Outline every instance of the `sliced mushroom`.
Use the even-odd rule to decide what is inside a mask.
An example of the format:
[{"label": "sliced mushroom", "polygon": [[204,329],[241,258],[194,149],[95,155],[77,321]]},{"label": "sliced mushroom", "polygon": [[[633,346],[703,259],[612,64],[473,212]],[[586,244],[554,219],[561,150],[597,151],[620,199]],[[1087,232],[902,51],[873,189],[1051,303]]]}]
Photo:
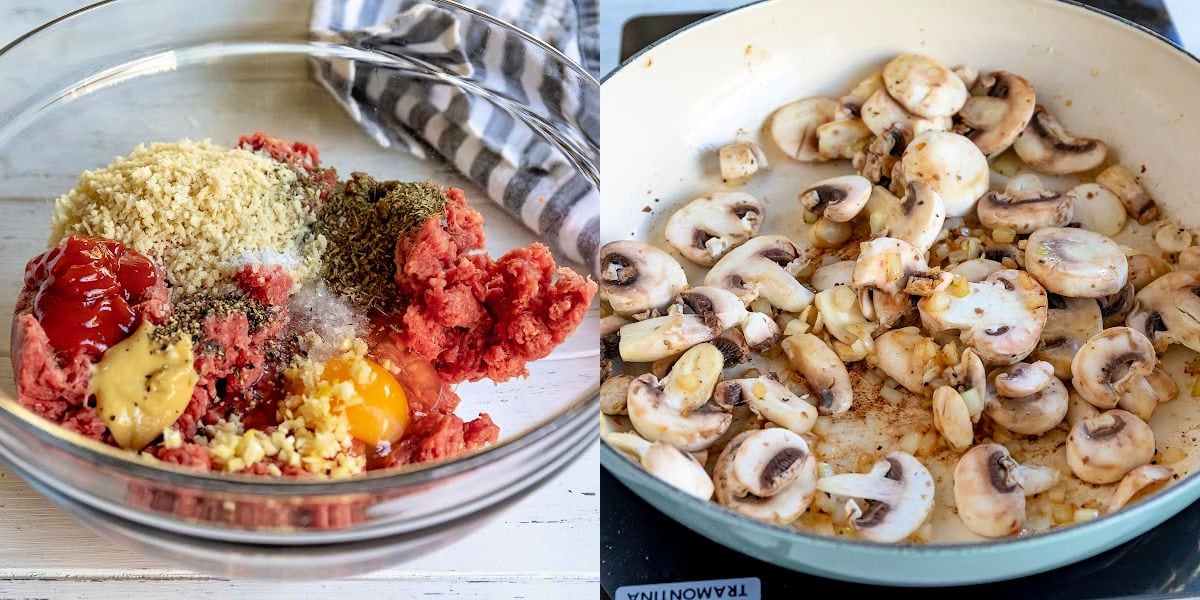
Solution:
[{"label": "sliced mushroom", "polygon": [[702,316],[691,314],[673,314],[628,324],[620,328],[618,348],[621,359],[627,362],[651,362],[676,355],[696,345],[711,340],[721,333],[707,324]]},{"label": "sliced mushroom", "polygon": [[936,267],[927,273],[915,273],[910,276],[908,282],[903,291],[904,294],[913,295],[923,297],[944,291],[955,281],[955,276],[948,272],[942,271]]},{"label": "sliced mushroom", "polygon": [[1200,271],[1174,271],[1156,279],[1137,293],[1137,306],[1125,321],[1130,327],[1138,330],[1152,341],[1156,350],[1163,353],[1170,344],[1182,344],[1193,350],[1200,351]]},{"label": "sliced mushroom", "polygon": [[[1189,270],[1193,271],[1200,270],[1200,246],[1191,246],[1180,252],[1177,258],[1176,263],[1181,270]],[[1135,279],[1133,260],[1130,256],[1131,266],[1131,280]],[[1160,262],[1165,268],[1158,275],[1170,270],[1165,264]],[[1149,281],[1144,282],[1149,284]]]},{"label": "sliced mushroom", "polygon": [[812,393],[817,399],[817,408],[823,414],[834,415],[843,413],[850,409],[853,398],[853,392],[846,366],[838,356],[825,342],[815,335],[805,333],[786,337],[782,343],[782,348],[790,363],[804,379]]},{"label": "sliced mushroom", "polygon": [[1179,253],[1191,246],[1193,239],[1191,232],[1174,220],[1160,220],[1156,225],[1154,231],[1154,237],[1156,245],[1165,252],[1172,253]]},{"label": "sliced mushroom", "polygon": [[868,321],[861,309],[858,296],[850,286],[837,286],[818,293],[814,300],[814,305],[822,319],[826,330],[839,341],[846,344],[852,344],[859,339],[868,326]]},{"label": "sliced mushroom", "polygon": [[795,274],[808,262],[796,246],[783,235],[757,236],[726,254],[705,276],[705,285],[720,287],[735,293],[747,305],[760,297],[782,311],[798,313],[812,302],[813,293],[796,279]]},{"label": "sliced mushroom", "polygon": [[811,246],[815,248],[827,249],[838,248],[848,241],[852,233],[852,225],[847,222],[838,222],[823,216],[817,219],[808,232],[808,240]]},{"label": "sliced mushroom", "polygon": [[1001,365],[1018,362],[1030,354],[1036,346],[1047,318],[1047,292],[1025,272],[1005,269],[994,273],[982,282],[968,284],[970,293],[961,298],[949,290],[921,299],[917,305],[923,323],[928,331],[935,332],[957,329],[963,343],[975,350],[986,364]]},{"label": "sliced mushroom", "polygon": [[[1128,256],[1129,272],[1129,280],[1133,285],[1136,292],[1140,291],[1158,278],[1172,271],[1172,267],[1165,262],[1151,255],[1143,253],[1138,253]],[[1178,266],[1180,270],[1189,271],[1200,271],[1200,268],[1186,266],[1184,258],[1189,253],[1185,252],[1181,254]]]},{"label": "sliced mushroom", "polygon": [[706,500],[712,497],[714,490],[713,482],[704,468],[692,455],[662,442],[650,442],[633,433],[606,433],[601,436],[604,440],[615,448],[636,458],[645,470],[673,486],[691,495]]},{"label": "sliced mushroom", "polygon": [[1103,319],[1103,324],[1105,328],[1118,326],[1124,324],[1129,313],[1133,310],[1136,300],[1136,289],[1131,281],[1125,285],[1121,290],[1111,295],[1103,297],[1097,299]]},{"label": "sliced mushroom", "polygon": [[817,127],[818,149],[819,153],[825,160],[842,159],[852,159],[860,148],[868,143],[873,134],[863,120],[859,118],[849,118],[831,121]]},{"label": "sliced mushroom", "polygon": [[624,240],[606,243],[600,251],[600,288],[601,298],[609,303],[615,313],[625,317],[645,316],[649,312],[667,307],[687,284],[686,275],[677,261],[665,252],[651,245],[631,240]]},{"label": "sliced mushroom", "polygon": [[1100,184],[1094,183],[1085,183],[1074,187],[1066,193],[1075,198],[1072,222],[1077,223],[1082,227],[1109,237],[1117,235],[1123,228],[1127,219],[1125,207],[1118,196]]},{"label": "sliced mushroom", "polygon": [[1029,237],[1026,252],[1025,269],[1050,292],[1070,297],[1089,297],[1094,298],[1111,295],[1121,290],[1128,281],[1128,262],[1120,246],[1109,238],[1097,233],[1077,228],[1047,227],[1036,231]]},{"label": "sliced mushroom", "polygon": [[887,92],[901,104],[909,112],[924,117],[948,117],[958,112],[963,106],[969,94],[962,80],[949,69],[931,58],[919,55],[908,54],[898,56],[887,63],[883,68],[882,75]]},{"label": "sliced mushroom", "polygon": [[835,222],[849,222],[862,210],[871,194],[871,183],[861,176],[855,175],[847,175],[819,181],[800,194],[799,201],[809,211],[823,216]]},{"label": "sliced mushroom", "polygon": [[866,474],[851,473],[828,476],[818,480],[817,488],[831,495],[851,498],[846,505],[850,525],[862,537],[872,541],[889,543],[900,542],[912,535],[932,514],[934,498],[934,481],[928,470],[912,455],[899,451],[886,453]]},{"label": "sliced mushroom", "polygon": [[689,260],[703,266],[711,266],[727,253],[757,234],[765,218],[765,207],[757,198],[741,192],[720,192],[693,200],[675,212],[668,221],[665,232],[668,242]]},{"label": "sliced mushroom", "polygon": [[954,498],[958,514],[965,526],[976,534],[988,537],[1001,537],[1018,533],[1026,521],[1026,496],[1043,492],[1057,485],[1060,474],[1052,468],[1024,466],[1017,463],[1003,445],[987,444],[970,449],[959,461],[954,472]]},{"label": "sliced mushroom", "polygon": [[1045,174],[1065,174],[1081,172],[1098,167],[1104,160],[1107,154],[1107,145],[1100,140],[1077,137],[1064,129],[1062,125],[1041,105],[1037,105],[1028,125],[1015,141],[1013,146],[1018,156],[1033,169]]},{"label": "sliced mushroom", "polygon": [[749,313],[742,301],[734,294],[726,289],[710,286],[699,286],[682,292],[678,298],[695,314],[702,317],[709,328],[718,333],[739,325],[745,321]]},{"label": "sliced mushroom", "polygon": [[785,429],[774,428],[742,432],[729,443],[718,458],[714,471],[714,481],[717,502],[733,510],[759,520],[784,524],[790,523],[803,515],[815,496],[817,480],[816,460],[803,438]]},{"label": "sliced mushroom", "polygon": [[626,405],[629,388],[635,377],[623,374],[608,378],[602,383],[599,395],[601,412],[608,415],[627,415]]},{"label": "sliced mushroom", "polygon": [[721,147],[718,153],[718,159],[722,178],[726,183],[735,184],[740,184],[754,177],[760,171],[769,167],[766,156],[758,146],[751,142],[738,142]]},{"label": "sliced mushroom", "polygon": [[953,69],[954,74],[959,77],[959,79],[963,81],[965,87],[969,90],[974,87],[979,79],[980,75],[979,69],[971,65],[964,65],[955,66]]},{"label": "sliced mushroom", "polygon": [[834,120],[838,106],[837,102],[826,98],[806,98],[783,106],[776,110],[769,120],[768,127],[769,135],[777,146],[789,157],[802,162],[812,162],[826,159],[820,154],[818,146],[817,127]]},{"label": "sliced mushroom", "polygon": [[898,188],[901,168],[901,157],[912,135],[902,124],[898,123],[887,128],[859,152],[855,154],[852,163],[858,173],[869,181],[889,189],[894,185]]},{"label": "sliced mushroom", "polygon": [[827,290],[837,286],[850,286],[856,261],[846,260],[832,263],[818,268],[813,274],[810,281],[811,285],[819,292]]},{"label": "sliced mushroom", "polygon": [[620,327],[630,322],[626,319],[617,315],[610,315],[601,319],[600,326],[601,358],[601,379],[607,379],[612,371],[612,363],[620,358],[619,349]]},{"label": "sliced mushroom", "polygon": [[961,394],[951,386],[942,386],[934,391],[932,409],[935,428],[940,432],[951,448],[957,451],[962,451],[971,446],[974,440],[974,431],[969,409]]},{"label": "sliced mushroom", "polygon": [[1124,206],[1128,215],[1141,224],[1146,224],[1158,218],[1159,210],[1155,202],[1130,170],[1121,165],[1112,165],[1097,175],[1096,182],[1115,193],[1120,199]]},{"label": "sliced mushroom", "polygon": [[967,128],[965,135],[974,142],[985,155],[995,155],[1009,148],[1029,123],[1035,106],[1035,91],[1028,81],[1021,77],[1007,71],[995,71],[984,76],[980,82],[985,95],[969,96],[958,114]]},{"label": "sliced mushroom", "polygon": [[818,417],[818,410],[804,398],[795,394],[776,378],[774,374],[766,374],[758,377],[726,380],[717,384],[714,393],[719,405],[728,406],[748,404],[755,413],[777,425],[799,434],[808,433],[815,424]]},{"label": "sliced mushroom", "polygon": [[951,132],[930,131],[915,137],[905,150],[901,160],[901,168],[904,182],[921,181],[941,195],[948,217],[963,217],[972,211],[978,198],[988,191],[990,173],[986,158],[974,143],[965,137]]},{"label": "sliced mushroom", "polygon": [[1054,296],[1060,304],[1051,301],[1046,324],[1043,329],[1037,349],[1031,356],[1035,360],[1049,362],[1053,367],[1055,376],[1061,379],[1069,379],[1071,375],[1071,364],[1079,349],[1091,338],[1104,329],[1102,313],[1096,300],[1089,298],[1065,298]]},{"label": "sliced mushroom", "polygon": [[983,281],[992,274],[1005,268],[1000,262],[984,258],[972,259],[959,263],[950,269],[951,274],[962,276],[967,282],[972,283]]},{"label": "sliced mushroom", "polygon": [[721,351],[724,358],[724,367],[727,369],[746,362],[750,357],[751,350],[742,332],[737,329],[728,329],[710,342]]},{"label": "sliced mushroom", "polygon": [[[1038,373],[1043,376],[1044,385],[1032,393],[1019,396],[1000,394],[989,397],[984,410],[992,421],[1019,435],[1040,435],[1054,428],[1064,420],[1068,410],[1068,391],[1061,381],[1049,373],[1049,363],[1039,363],[1045,366],[1046,371]],[[1033,371],[1032,365],[1020,363],[1013,368]],[[996,383],[999,389],[1000,380],[997,376]],[[1035,380],[1038,376],[1025,376]]]},{"label": "sliced mushroom", "polygon": [[1101,411],[1076,392],[1070,392],[1068,399],[1068,410],[1066,419],[1072,428],[1077,424],[1082,421],[1099,415]]},{"label": "sliced mushroom", "polygon": [[900,239],[885,237],[881,237],[862,244],[852,277],[852,286],[857,290],[869,289],[882,291],[887,294],[895,294],[901,292],[907,284],[911,274],[927,272],[928,267],[920,250],[910,243]]},{"label": "sliced mushroom", "polygon": [[712,396],[723,366],[724,358],[719,350],[711,344],[700,344],[687,351],[675,364],[666,378],[661,381],[651,373],[637,378],[630,384],[626,407],[633,426],[642,437],[653,442],[664,442],[682,450],[695,451],[708,447],[727,430],[733,418],[728,412],[703,408]]},{"label": "sliced mushroom", "polygon": [[877,223],[881,225],[877,233],[884,236],[902,240],[909,243],[922,253],[927,252],[941,234],[946,214],[945,206],[940,195],[929,186],[919,181],[912,181],[907,184],[905,197],[901,200],[884,188],[877,186],[871,191],[867,209],[873,225]]},{"label": "sliced mushroom", "polygon": [[866,99],[861,108],[861,117],[864,123],[874,136],[881,136],[889,129],[898,124],[902,127],[913,116],[884,89],[879,89]]},{"label": "sliced mushroom", "polygon": [[1044,227],[1062,227],[1071,222],[1074,206],[1074,197],[1068,194],[1044,190],[1041,182],[1035,174],[1023,174],[1011,179],[1005,193],[989,192],[981,197],[976,208],[979,220],[985,226],[991,229],[1008,228],[1019,234],[1029,234]]},{"label": "sliced mushroom", "polygon": [[1054,377],[1053,367],[1050,363],[1042,361],[1031,363],[1017,363],[1001,371],[996,375],[994,384],[999,395],[1010,398],[1018,398],[1037,393],[1046,387]]},{"label": "sliced mushroom", "polygon": [[1124,410],[1113,409],[1079,422],[1073,427],[1067,439],[1066,452],[1068,464],[1077,477],[1088,483],[1105,484],[1118,481],[1135,468],[1147,464],[1152,460],[1155,450],[1154,434],[1150,427],[1136,416]]},{"label": "sliced mushroom", "polygon": [[839,99],[838,115],[844,119],[861,117],[863,105],[870,97],[883,88],[882,70],[878,70],[859,82],[845,95]]},{"label": "sliced mushroom", "polygon": [[1113,513],[1127,505],[1136,497],[1158,488],[1170,480],[1174,472],[1172,468],[1160,465],[1143,465],[1133,469],[1122,478],[1109,502],[1106,512]]},{"label": "sliced mushroom", "polygon": [[933,339],[923,335],[918,327],[906,327],[886,332],[875,339],[875,365],[889,377],[911,392],[924,393],[927,375],[936,364],[939,347]]},{"label": "sliced mushroom", "polygon": [[1155,392],[1146,379],[1154,370],[1157,358],[1153,345],[1145,335],[1128,327],[1115,327],[1105,330],[1090,339],[1080,349],[1072,362],[1072,385],[1083,398],[1099,408],[1108,409],[1116,407],[1122,396],[1129,394],[1147,394],[1154,396]]}]

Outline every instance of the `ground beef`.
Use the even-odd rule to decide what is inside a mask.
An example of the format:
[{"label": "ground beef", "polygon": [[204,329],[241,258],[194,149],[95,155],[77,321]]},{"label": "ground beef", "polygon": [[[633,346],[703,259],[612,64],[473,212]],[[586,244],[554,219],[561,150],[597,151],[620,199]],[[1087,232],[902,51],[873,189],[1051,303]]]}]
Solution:
[{"label": "ground beef", "polygon": [[337,183],[337,169],[321,167],[318,150],[315,146],[301,142],[288,143],[281,139],[273,137],[261,131],[256,131],[250,135],[244,135],[239,138],[238,147],[256,152],[263,152],[275,160],[293,167],[306,175],[306,184],[316,187],[319,191],[319,198],[324,201]]},{"label": "ground beef", "polygon": [[160,461],[167,463],[207,471],[212,468],[211,456],[208,448],[191,442],[184,442],[179,448],[166,448],[160,444],[151,447],[146,450]]},{"label": "ground beef", "polygon": [[462,190],[451,189],[444,219],[430,218],[419,231],[398,241],[396,251],[396,281],[402,296],[410,299],[402,315],[404,327],[402,343],[431,360],[441,376],[450,382],[471,381],[489,378],[499,382],[527,374],[526,362],[544,357],[576,328],[586,314],[597,285],[566,268],[555,270],[553,257],[545,246],[538,244],[511,251],[497,260],[480,251],[484,246],[483,218],[467,205]]},{"label": "ground beef", "polygon": [[294,281],[282,266],[276,265],[248,264],[238,269],[234,275],[235,281],[242,292],[252,299],[269,306],[287,306],[291,289]]}]

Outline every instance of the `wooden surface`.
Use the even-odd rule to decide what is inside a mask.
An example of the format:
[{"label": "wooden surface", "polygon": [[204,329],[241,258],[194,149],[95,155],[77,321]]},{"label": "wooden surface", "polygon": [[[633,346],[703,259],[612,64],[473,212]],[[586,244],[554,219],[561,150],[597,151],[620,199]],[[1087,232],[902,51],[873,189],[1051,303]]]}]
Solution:
[{"label": "wooden surface", "polygon": [[[310,598],[321,592],[327,597],[400,598],[499,598],[560,599],[595,597],[599,566],[598,451],[594,447],[556,478],[476,532],[420,559],[358,578],[309,584],[273,584],[216,580],[115,545],[96,535],[0,466],[0,598],[176,598],[181,597],[210,598],[266,596],[273,598]],[[89,4],[85,0],[0,0],[0,46],[50,18]],[[498,211],[480,207],[489,221],[506,218]]]}]

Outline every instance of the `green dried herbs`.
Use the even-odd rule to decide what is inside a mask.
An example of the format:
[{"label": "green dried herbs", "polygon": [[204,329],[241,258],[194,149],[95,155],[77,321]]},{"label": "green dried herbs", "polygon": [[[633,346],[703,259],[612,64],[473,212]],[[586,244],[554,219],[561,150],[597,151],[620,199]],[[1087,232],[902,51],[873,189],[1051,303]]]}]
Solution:
[{"label": "green dried herbs", "polygon": [[355,172],[334,190],[325,204],[315,229],[328,240],[328,249],[323,259],[323,275],[329,287],[355,304],[367,309],[388,309],[395,301],[395,250],[397,240],[419,229],[430,218],[444,214],[447,197],[442,187],[429,183],[379,181],[364,173]]}]

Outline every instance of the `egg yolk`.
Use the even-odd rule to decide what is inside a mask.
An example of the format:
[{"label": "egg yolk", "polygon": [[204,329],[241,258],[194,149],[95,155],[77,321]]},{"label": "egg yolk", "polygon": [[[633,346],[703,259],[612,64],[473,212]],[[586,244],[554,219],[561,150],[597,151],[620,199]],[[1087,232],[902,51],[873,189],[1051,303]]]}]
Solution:
[{"label": "egg yolk", "polygon": [[[409,409],[406,395],[401,385],[389,372],[376,362],[364,359],[336,359],[325,364],[322,379],[330,383],[351,382],[362,402],[349,405],[346,410],[351,436],[370,445],[378,445],[385,442],[394,443],[403,436],[409,422]],[[356,371],[354,366],[360,363],[365,366],[367,373]]]}]

